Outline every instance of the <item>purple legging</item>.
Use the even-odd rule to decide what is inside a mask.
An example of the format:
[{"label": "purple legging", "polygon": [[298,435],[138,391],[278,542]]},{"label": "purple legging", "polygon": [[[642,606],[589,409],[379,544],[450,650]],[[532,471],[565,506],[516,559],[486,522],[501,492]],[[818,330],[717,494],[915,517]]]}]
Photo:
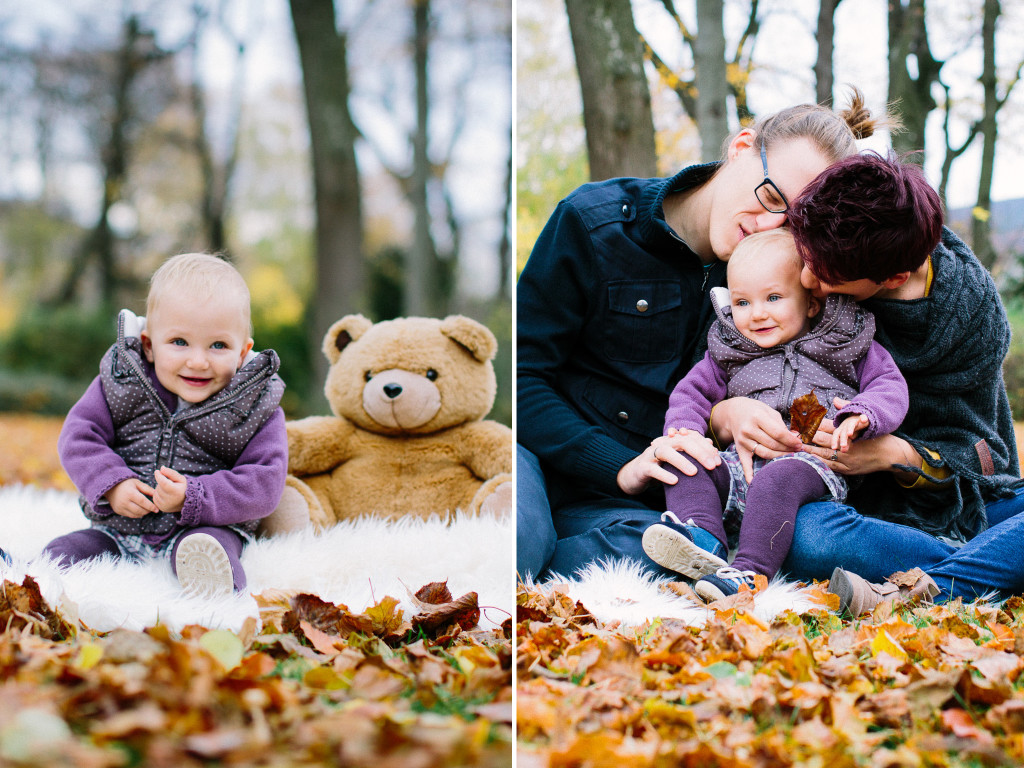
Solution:
[{"label": "purple legging", "polygon": [[[47,544],[43,552],[63,565],[70,565],[80,561],[98,557],[108,554],[115,557],[120,556],[120,551],[114,539],[100,530],[90,528],[73,532],[57,538]],[[238,592],[245,588],[247,581],[240,559],[244,542],[239,534],[228,528],[207,526],[191,529],[176,541],[170,556],[172,567],[176,574],[175,558],[178,548],[185,539],[197,533],[209,534],[223,546],[231,565],[234,588]]]},{"label": "purple legging", "polygon": [[[738,551],[731,565],[740,570],[748,570],[771,577],[779,571],[791,545],[797,511],[800,506],[824,497],[828,492],[823,480],[813,467],[801,460],[771,461],[756,473],[747,492],[746,506],[740,529]],[[690,521],[712,534],[726,547],[727,538],[723,523],[723,507],[729,496],[730,478],[728,469],[724,463],[710,471],[697,464],[697,474],[689,477],[667,466],[679,479],[675,485],[666,486],[667,507],[683,522]]]}]

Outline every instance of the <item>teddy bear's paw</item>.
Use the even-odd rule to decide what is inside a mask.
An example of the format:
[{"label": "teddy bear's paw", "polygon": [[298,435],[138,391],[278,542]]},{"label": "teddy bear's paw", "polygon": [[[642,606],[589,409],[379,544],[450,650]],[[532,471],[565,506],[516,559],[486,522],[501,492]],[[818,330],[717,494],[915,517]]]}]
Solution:
[{"label": "teddy bear's paw", "polygon": [[310,522],[310,507],[304,495],[295,487],[288,485],[284,490],[281,500],[273,512],[267,517],[262,520],[259,529],[259,535],[266,537],[271,536],[290,533],[305,528]]},{"label": "teddy bear's paw", "polygon": [[495,486],[490,494],[483,499],[480,506],[480,514],[498,517],[512,512],[515,504],[515,483],[511,480],[506,480]]}]

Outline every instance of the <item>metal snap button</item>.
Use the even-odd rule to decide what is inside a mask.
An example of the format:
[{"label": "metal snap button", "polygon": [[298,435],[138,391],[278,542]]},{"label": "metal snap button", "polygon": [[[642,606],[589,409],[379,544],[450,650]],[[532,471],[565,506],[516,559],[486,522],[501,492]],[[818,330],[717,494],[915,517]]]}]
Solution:
[{"label": "metal snap button", "polygon": [[648,301],[641,299],[636,304],[636,308],[640,313],[646,312],[649,306]]},{"label": "metal snap button", "polygon": [[625,423],[629,421],[629,416],[628,412],[624,411],[619,411],[616,416],[617,420],[621,423]]}]

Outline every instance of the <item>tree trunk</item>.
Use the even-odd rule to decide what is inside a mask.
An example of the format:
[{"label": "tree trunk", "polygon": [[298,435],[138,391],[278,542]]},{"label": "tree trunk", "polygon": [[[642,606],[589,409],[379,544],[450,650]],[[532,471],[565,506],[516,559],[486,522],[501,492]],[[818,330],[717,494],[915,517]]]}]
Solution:
[{"label": "tree trunk", "polygon": [[513,209],[514,197],[512,192],[514,180],[513,153],[511,146],[506,166],[505,193],[502,223],[502,234],[498,251],[499,261],[499,283],[496,299],[501,302],[513,298],[510,276],[512,269],[512,250],[511,231],[514,225],[514,213]]},{"label": "tree trunk", "polygon": [[[365,267],[363,255],[363,228],[358,170],[355,151],[357,133],[349,111],[349,80],[346,37],[337,28],[332,0],[289,0],[300,57],[310,133],[316,216],[316,250],[315,291],[309,327],[311,348],[318,351],[323,336],[330,324],[346,314],[357,312],[365,308]],[[325,379],[327,364],[322,355],[315,354],[313,382],[321,382]]]},{"label": "tree trunk", "polygon": [[131,101],[133,83],[150,59],[138,50],[143,33],[138,19],[132,15],[125,21],[123,42],[117,53],[112,112],[107,140],[101,149],[101,163],[103,170],[103,186],[98,219],[75,255],[57,296],[57,303],[68,303],[75,298],[90,261],[95,260],[99,268],[99,280],[101,297],[104,303],[111,305],[115,302],[119,279],[116,266],[115,241],[109,220],[109,213],[115,202],[120,201],[127,177],[129,162],[129,146],[128,129],[135,110]]},{"label": "tree trunk", "polygon": [[889,38],[889,102],[895,104],[904,125],[904,131],[892,135],[893,147],[899,154],[917,152],[911,157],[914,162],[924,165],[925,128],[928,115],[937,105],[931,94],[932,85],[939,80],[942,63],[934,59],[930,51],[926,25],[924,0],[909,0],[904,8],[903,2],[890,2],[888,16]]},{"label": "tree trunk", "polygon": [[428,86],[428,60],[430,25],[430,0],[414,0],[414,55],[416,126],[413,142],[413,169],[410,198],[414,208],[414,236],[405,276],[405,315],[429,315],[432,265],[434,261],[434,249],[430,229],[430,215],[428,205],[428,186],[430,175],[430,167],[428,153],[428,127],[429,109]]},{"label": "tree trunk", "polygon": [[814,68],[816,93],[816,99],[818,104],[831,104],[833,97],[834,83],[833,62],[835,29],[834,18],[836,10],[841,0],[820,0],[816,34],[817,50],[817,56]]},{"label": "tree trunk", "polygon": [[697,0],[697,34],[694,43],[695,78],[697,87],[697,124],[701,139],[701,162],[712,162],[720,159],[722,146],[729,133],[726,111],[729,88],[726,75],[725,60],[725,43],[723,13],[723,0]]},{"label": "tree trunk", "polygon": [[643,65],[643,49],[633,21],[630,0],[566,0],[571,35],[581,86],[587,147],[591,179],[597,180],[621,176],[651,177],[657,174],[654,134],[650,95]]},{"label": "tree trunk", "polygon": [[991,241],[991,195],[997,134],[997,114],[999,107],[995,47],[996,23],[1001,11],[999,0],[984,0],[982,31],[983,57],[983,70],[980,78],[984,93],[984,109],[980,124],[980,132],[982,136],[982,155],[979,173],[977,202],[972,217],[972,247],[982,264],[991,270],[996,261],[996,254]]},{"label": "tree trunk", "polygon": [[237,38],[233,41],[235,54],[227,110],[227,125],[225,132],[227,155],[218,162],[208,130],[208,114],[206,93],[202,80],[198,58],[198,46],[201,28],[206,22],[206,10],[194,7],[195,27],[190,46],[192,72],[189,89],[195,127],[194,144],[200,167],[202,182],[200,212],[205,238],[205,248],[216,253],[227,252],[226,220],[231,184],[238,159],[241,118],[245,85],[245,72],[244,61],[246,50],[245,39]]}]

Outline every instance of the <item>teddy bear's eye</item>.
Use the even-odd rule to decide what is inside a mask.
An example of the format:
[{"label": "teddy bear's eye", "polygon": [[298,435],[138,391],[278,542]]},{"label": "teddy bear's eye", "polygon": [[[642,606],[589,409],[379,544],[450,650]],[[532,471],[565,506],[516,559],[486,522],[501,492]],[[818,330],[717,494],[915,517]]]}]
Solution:
[{"label": "teddy bear's eye", "polygon": [[364,376],[365,381],[369,382],[373,377],[372,371],[369,370],[365,371]]},{"label": "teddy bear's eye", "polygon": [[433,381],[437,380],[439,375],[437,371],[433,369],[428,369],[425,375],[428,380]]}]

